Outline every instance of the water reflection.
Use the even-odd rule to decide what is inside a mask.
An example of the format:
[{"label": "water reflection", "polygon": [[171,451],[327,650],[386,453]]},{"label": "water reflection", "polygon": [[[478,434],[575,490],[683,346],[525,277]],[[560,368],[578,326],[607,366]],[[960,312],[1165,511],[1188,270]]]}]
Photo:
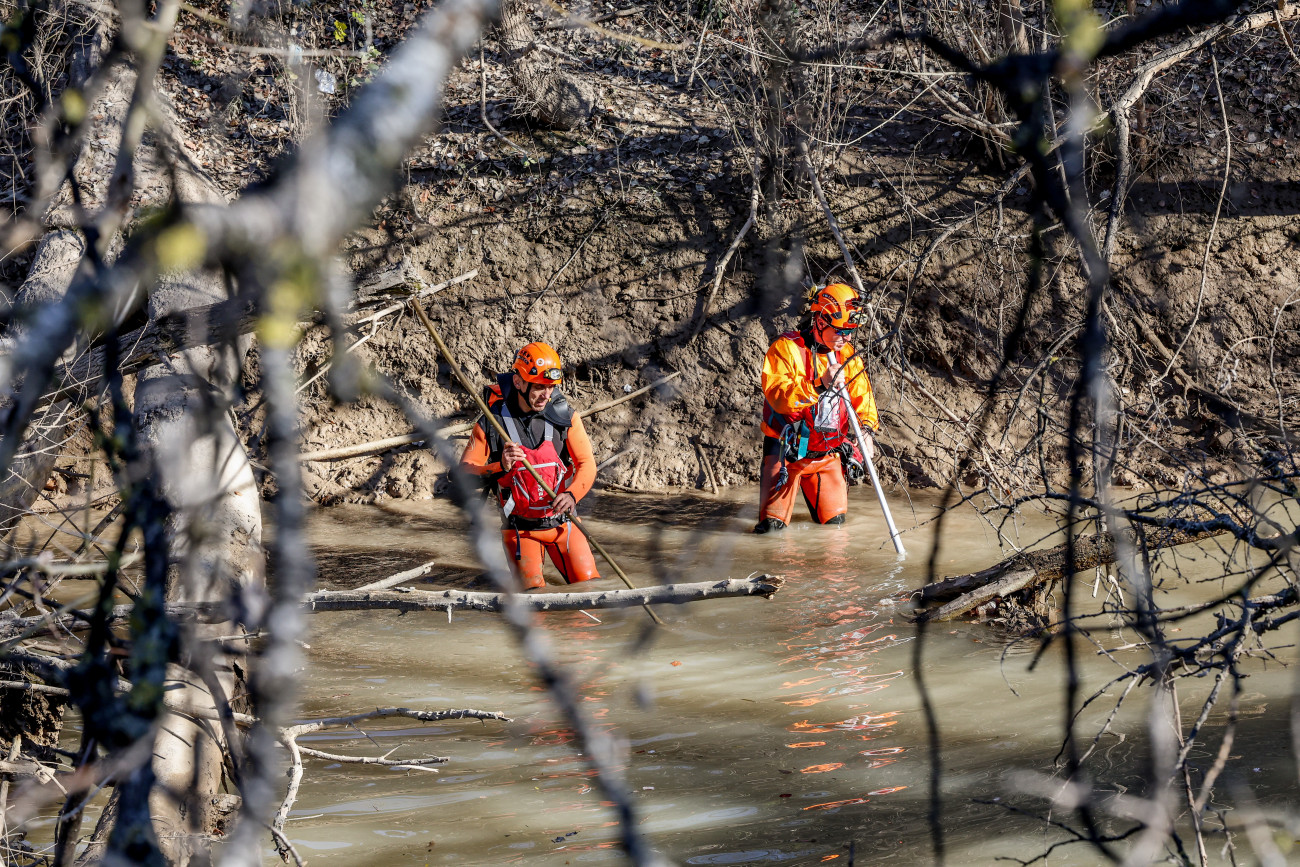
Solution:
[{"label": "water reflection", "polygon": [[[774,553],[777,570],[807,576],[787,632],[777,640],[780,653],[777,664],[786,677],[780,685],[780,704],[793,709],[825,709],[834,711],[814,721],[806,716],[788,721],[785,730],[797,738],[785,744],[786,750],[815,751],[825,758],[797,769],[804,778],[851,770],[857,786],[863,782],[862,772],[878,770],[898,759],[858,758],[867,754],[900,756],[908,750],[904,745],[868,751],[859,750],[864,731],[887,729],[897,724],[901,712],[883,691],[906,674],[903,670],[882,662],[877,655],[911,639],[893,628],[891,595],[897,591],[901,565],[896,562],[883,577],[874,579],[864,567],[861,547],[854,545],[854,521],[841,526],[813,528],[784,537]],[[872,799],[866,795],[820,800],[826,793],[781,793],[802,811],[835,811],[866,806]],[[905,790],[908,786],[884,786],[871,790],[877,796]],[[830,735],[830,740],[808,740],[807,734]],[[837,719],[833,712],[848,714]],[[813,804],[797,803],[814,798]]]},{"label": "water reflection", "polygon": [[[655,563],[669,562],[674,580],[740,577],[757,570],[790,576],[774,600],[725,600],[661,612],[670,625],[633,652],[646,620],[638,610],[600,613],[600,624],[574,612],[538,618],[581,690],[580,703],[593,722],[628,745],[623,768],[649,842],[680,864],[848,863],[849,844],[857,844],[858,863],[927,863],[925,731],[910,675],[912,628],[898,613],[896,594],[920,584],[927,563],[923,544],[908,539],[913,559],[899,563],[874,505],[854,488],[850,519],[840,528],[797,522],[786,533],[758,538],[737,531],[753,492],[680,499],[603,496],[588,521],[638,585],[656,580]],[[621,864],[615,818],[573,743],[573,736],[495,615],[457,614],[453,621],[413,614],[314,614],[306,714],[328,716],[379,704],[502,710],[512,723],[454,724],[367,733],[375,742],[452,757],[439,775],[311,766],[289,831],[320,865],[456,864]],[[954,864],[1041,851],[1042,826],[971,803],[1004,791],[1002,777],[1011,764],[1042,770],[1055,752],[1059,711],[1059,670],[1048,661],[1026,674],[1023,659],[1012,673],[1019,697],[1006,688],[1001,645],[971,627],[958,625],[927,637],[930,679],[939,705],[949,771]],[[374,509],[328,510],[313,517],[324,582],[352,586],[437,558],[431,586],[472,586],[480,573],[464,545],[454,509],[436,501],[370,522]],[[951,575],[989,564],[1001,556],[978,521],[959,514],[947,523],[949,550],[962,552],[939,567]],[[323,733],[327,750],[374,751],[374,743],[353,733]],[[1243,702],[1246,720],[1263,699]],[[1117,769],[1133,747],[1115,752]]]}]

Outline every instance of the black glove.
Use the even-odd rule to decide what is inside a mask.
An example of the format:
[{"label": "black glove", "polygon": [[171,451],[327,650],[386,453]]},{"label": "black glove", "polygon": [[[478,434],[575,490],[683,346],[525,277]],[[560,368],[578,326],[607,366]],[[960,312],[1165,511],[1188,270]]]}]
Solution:
[{"label": "black glove", "polygon": [[866,475],[866,469],[861,454],[856,445],[850,442],[843,442],[839,449],[839,455],[842,463],[845,479],[850,486],[859,484]]}]

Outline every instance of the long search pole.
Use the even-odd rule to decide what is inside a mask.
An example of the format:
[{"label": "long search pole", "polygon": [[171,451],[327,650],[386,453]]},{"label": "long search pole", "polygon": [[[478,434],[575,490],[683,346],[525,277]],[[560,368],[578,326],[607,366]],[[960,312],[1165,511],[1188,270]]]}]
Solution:
[{"label": "long search pole", "polygon": [[867,449],[864,436],[855,410],[849,397],[847,383],[841,383],[835,390],[842,400],[852,428],[879,502],[882,509],[892,542],[899,557],[906,557],[906,552],[899,533],[896,527],[875,467]]},{"label": "long search pole", "polygon": [[[461,385],[476,403],[484,416],[504,442],[512,442],[508,434],[492,414],[486,404],[469,382],[445,344],[436,328],[426,314],[418,297],[412,297],[412,303],[416,312]],[[603,547],[591,536],[575,512],[570,515],[573,523],[610,566],[629,589],[638,589]],[[557,494],[543,479],[527,459],[522,459],[523,465],[547,495],[553,500]],[[665,624],[648,605],[643,605],[644,610],[657,625]]]}]

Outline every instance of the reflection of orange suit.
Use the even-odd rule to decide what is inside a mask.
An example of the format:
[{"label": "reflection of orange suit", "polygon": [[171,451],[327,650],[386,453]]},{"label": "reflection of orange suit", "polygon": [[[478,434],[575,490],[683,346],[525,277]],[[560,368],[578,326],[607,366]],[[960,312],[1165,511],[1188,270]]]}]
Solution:
[{"label": "reflection of orange suit", "polygon": [[[836,406],[832,395],[822,399],[825,392],[819,381],[829,365],[827,350],[807,332],[789,332],[778,337],[768,349],[762,368],[764,456],[761,480],[760,521],[770,518],[788,524],[792,515],[796,488],[802,491],[813,518],[821,524],[847,513],[847,487],[838,449],[846,442],[856,449],[849,420],[840,403]],[[871,386],[860,358],[848,343],[836,354],[837,362],[843,364],[849,398],[863,428],[875,431],[879,426],[878,415]]]},{"label": "reflection of orange suit", "polygon": [[[557,390],[546,408],[536,413],[519,413],[510,378],[507,374],[488,390],[487,399],[489,409],[500,423],[506,406],[521,440],[517,443],[530,453],[544,445],[547,430],[551,432],[550,442],[566,469],[563,480],[555,487],[555,493],[569,492],[577,502],[590,490],[596,474],[591,443],[580,418],[571,411],[563,394]],[[545,515],[537,519],[508,514],[503,527],[503,542],[514,572],[526,590],[545,587],[542,556],[546,553],[568,583],[575,583],[599,577],[587,540],[564,516]],[[486,420],[480,419],[472,430],[470,441],[461,457],[461,467],[470,473],[487,478],[494,487],[507,475],[500,464],[504,442]]]}]

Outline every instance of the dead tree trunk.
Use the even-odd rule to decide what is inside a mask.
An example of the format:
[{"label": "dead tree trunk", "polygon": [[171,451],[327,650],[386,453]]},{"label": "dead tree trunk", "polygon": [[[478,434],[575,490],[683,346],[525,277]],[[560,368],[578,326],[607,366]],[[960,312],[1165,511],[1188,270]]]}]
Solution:
[{"label": "dead tree trunk", "polygon": [[[134,420],[139,448],[171,515],[168,528],[168,602],[195,606],[245,597],[245,587],[263,582],[265,571],[259,493],[243,444],[238,437],[231,410],[232,397],[251,338],[244,336],[227,343],[205,343],[202,337],[189,349],[162,353],[159,362],[140,371],[135,392]],[[170,693],[172,707],[159,724],[153,750],[153,773],[159,784],[152,789],[148,804],[155,831],[170,866],[209,862],[207,846],[220,821],[220,791],[227,740],[218,722],[224,708],[237,697],[236,660],[217,639],[236,632],[231,622],[192,624],[182,635],[182,664],[168,665],[167,680],[181,687]],[[149,324],[162,329],[166,321],[188,317],[190,335],[208,335],[221,329],[204,320],[230,298],[226,283],[217,272],[174,275],[160,281],[149,298]],[[175,172],[177,199],[191,203],[225,202],[216,188],[191,165],[180,165]],[[96,843],[105,839],[110,830],[103,821],[95,832]]]},{"label": "dead tree trunk", "polygon": [[[1064,543],[1048,550],[1023,552],[986,569],[927,584],[911,597],[918,604],[917,621],[951,621],[977,609],[986,614],[993,608],[1006,605],[1027,609],[1035,615],[1028,620],[1042,619],[1031,596],[1040,596],[1058,581],[1081,571],[1113,563],[1118,557],[1114,538],[1108,533],[1082,536],[1075,540],[1073,562],[1068,562],[1067,547]],[[1197,542],[1229,531],[1221,529],[1188,533],[1174,528],[1162,528],[1142,534],[1140,541],[1134,532],[1130,544],[1138,543],[1148,551]],[[932,603],[941,603],[933,608],[920,607]]]},{"label": "dead tree trunk", "polygon": [[[71,402],[59,399],[34,416],[27,435],[19,447],[17,457],[0,482],[0,533],[7,534],[30,510],[45,488],[75,415]],[[47,234],[41,241],[28,276],[15,296],[15,307],[34,311],[45,304],[57,302],[67,290],[85,254],[85,242],[81,232],[71,229],[58,229]],[[21,324],[13,332],[13,337],[21,337]]]},{"label": "dead tree trunk", "polygon": [[1009,51],[1018,54],[1027,54],[1030,48],[1022,7],[1020,0],[998,0],[998,17],[999,23],[1005,43]]},{"label": "dead tree trunk", "polygon": [[496,30],[497,39],[505,56],[511,78],[519,92],[521,108],[531,109],[542,125],[563,129],[571,129],[584,126],[592,115],[595,105],[595,90],[588,83],[562,73],[544,58],[528,19],[532,8],[522,0],[507,0],[502,5],[501,18]]},{"label": "dead tree trunk", "polygon": [[[75,414],[72,402],[62,400],[54,402],[35,416],[13,462],[0,481],[0,535],[7,534],[32,507],[46,485]],[[56,227],[42,237],[27,277],[13,299],[15,309],[33,311],[62,299],[86,256],[85,237],[78,229]],[[80,24],[69,60],[69,88],[81,88],[101,63],[107,36],[94,13]],[[121,76],[106,87],[88,114],[102,117],[95,133],[110,139],[119,136],[127,95],[130,91],[129,76]],[[108,173],[93,152],[79,154],[73,166],[73,177],[93,191],[99,191],[108,184]],[[24,330],[20,323],[5,338],[19,339]]]}]

